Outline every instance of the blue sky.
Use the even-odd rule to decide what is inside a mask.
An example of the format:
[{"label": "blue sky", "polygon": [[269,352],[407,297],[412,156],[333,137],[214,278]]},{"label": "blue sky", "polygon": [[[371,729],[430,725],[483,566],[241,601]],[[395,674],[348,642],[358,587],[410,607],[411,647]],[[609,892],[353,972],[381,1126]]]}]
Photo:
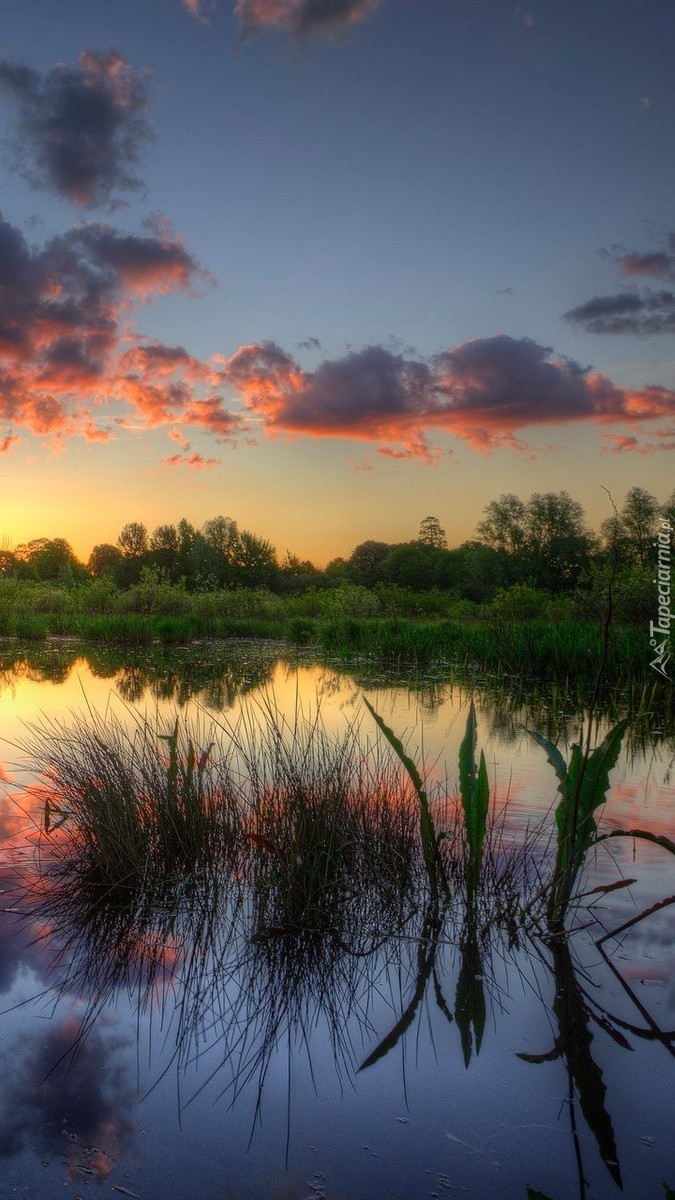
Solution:
[{"label": "blue sky", "polygon": [[[668,3],[527,4],[390,0],[225,0],[195,12],[179,0],[7,0],[3,8],[0,104],[6,146],[1,167],[6,260],[15,235],[23,237],[21,279],[5,274],[6,311],[13,333],[2,361],[0,491],[9,539],[66,535],[84,557],[95,542],[114,541],[124,521],[203,520],[221,511],[285,548],[321,562],[369,536],[394,541],[414,536],[422,516],[436,513],[455,543],[471,535],[485,503],[501,493],[567,489],[584,503],[592,524],[607,516],[606,485],[620,504],[627,487],[641,483],[664,500],[672,489],[672,450],[675,446],[675,247],[672,50],[675,18]],[[69,173],[94,125],[89,98],[111,104],[118,126],[116,141],[101,131],[101,168],[79,193]],[[55,306],[82,296],[96,278],[95,314],[109,324],[103,349],[71,314],[54,322]],[[54,278],[62,266],[65,237],[71,274],[55,300]],[[44,166],[56,138],[62,158]]]}]

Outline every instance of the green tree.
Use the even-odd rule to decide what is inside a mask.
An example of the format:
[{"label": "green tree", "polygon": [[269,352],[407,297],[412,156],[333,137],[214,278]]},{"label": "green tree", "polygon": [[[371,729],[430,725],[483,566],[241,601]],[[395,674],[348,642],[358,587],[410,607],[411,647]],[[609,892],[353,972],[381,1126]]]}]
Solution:
[{"label": "green tree", "polygon": [[38,538],[16,548],[16,557],[25,563],[33,577],[39,580],[60,582],[68,586],[76,582],[82,582],[86,577],[86,570],[76,557],[69,543],[63,538],[50,539]]},{"label": "green tree", "polygon": [[585,527],[583,509],[580,503],[572,499],[566,491],[555,493],[534,493],[530,498],[526,507],[526,527],[525,560],[528,573],[537,585],[555,591],[564,590],[575,586],[581,573],[588,567],[593,540]]},{"label": "green tree", "polygon": [[448,545],[445,531],[440,525],[438,518],[434,516],[427,516],[421,521],[417,540],[436,549],[448,550]]},{"label": "green tree", "polygon": [[152,565],[158,568],[170,581],[177,582],[178,576],[179,534],[174,524],[163,524],[156,527],[150,537],[149,543],[150,557]]},{"label": "green tree", "polygon": [[457,566],[452,553],[435,547],[421,541],[417,540],[393,548],[380,565],[380,575],[383,582],[390,583],[419,592],[433,589],[448,590],[455,587],[458,575]]},{"label": "green tree", "polygon": [[484,518],[477,526],[478,535],[488,546],[512,558],[520,554],[525,547],[526,535],[527,509],[523,501],[513,493],[507,493],[489,503],[484,510]]},{"label": "green tree", "polygon": [[669,522],[672,528],[675,528],[675,489],[666,503],[662,505],[659,511],[659,516]]},{"label": "green tree", "polygon": [[388,554],[394,549],[393,545],[373,540],[368,540],[355,547],[347,562],[347,575],[351,580],[364,586],[371,587],[381,578],[379,567]]},{"label": "green tree", "polygon": [[123,526],[118,539],[118,545],[126,559],[138,559],[147,554],[149,547],[147,527],[142,522],[129,522]]},{"label": "green tree", "polygon": [[117,580],[120,567],[124,560],[124,556],[118,546],[104,543],[94,546],[90,555],[87,565],[88,572],[96,578],[101,578],[107,575]]},{"label": "green tree", "polygon": [[122,527],[117,544],[122,554],[122,560],[117,570],[118,581],[121,587],[128,587],[138,583],[143,565],[148,564],[149,548],[148,533],[145,525],[140,522],[129,522]]},{"label": "green tree", "polygon": [[645,566],[652,558],[652,544],[656,531],[656,524],[659,513],[659,505],[655,497],[645,489],[637,486],[629,489],[621,511],[621,519],[628,543],[630,556],[633,560]]}]

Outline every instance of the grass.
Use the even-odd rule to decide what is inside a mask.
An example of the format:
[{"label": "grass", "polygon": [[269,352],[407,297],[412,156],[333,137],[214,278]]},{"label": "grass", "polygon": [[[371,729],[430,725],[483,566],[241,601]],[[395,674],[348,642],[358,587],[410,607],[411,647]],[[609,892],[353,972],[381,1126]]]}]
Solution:
[{"label": "grass", "polygon": [[68,722],[47,721],[30,730],[27,748],[41,779],[40,793],[44,795],[44,831],[61,866],[68,866],[90,893],[93,889],[103,896],[152,899],[192,873],[206,871],[234,856],[238,831],[237,800],[225,762],[212,763],[206,771],[211,747],[179,727],[178,721],[167,731],[129,713],[130,725],[109,713],[104,717],[91,713]]},{"label": "grass", "polygon": [[447,904],[460,903],[465,922],[461,943],[470,959],[477,956],[477,929],[492,923],[509,928],[511,935],[543,906],[548,927],[561,932],[586,855],[601,841],[618,836],[645,837],[675,855],[675,843],[637,830],[598,831],[595,815],[604,800],[629,722],[619,721],[596,749],[587,741],[573,744],[569,764],[550,739],[534,734],[558,777],[559,797],[555,813],[555,857],[547,879],[529,844],[506,846],[493,815],[484,753],[477,754],[477,715],[471,702],[459,754],[457,791],[429,796],[423,778],[402,743],[366,699],[365,706],[385,740],[376,749],[365,740],[359,723],[347,725],[341,737],[327,733],[317,712],[311,719],[299,710],[289,722],[268,698],[244,705],[234,725],[224,718],[191,728],[177,717],[169,727],[134,712],[78,715],[66,723],[47,721],[31,728],[22,749],[39,780],[44,838],[64,871],[90,891],[153,903],[168,886],[180,889],[189,878],[235,874],[248,886],[254,909],[256,939],[303,934],[358,939],[360,927],[394,927],[413,909],[425,910],[434,924]]}]

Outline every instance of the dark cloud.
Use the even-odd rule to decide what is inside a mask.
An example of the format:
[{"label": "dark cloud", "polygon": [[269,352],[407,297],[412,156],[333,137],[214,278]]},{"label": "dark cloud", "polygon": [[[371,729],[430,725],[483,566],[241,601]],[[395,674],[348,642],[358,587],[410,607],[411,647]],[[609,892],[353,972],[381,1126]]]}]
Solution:
[{"label": "dark cloud", "polygon": [[19,137],[14,145],[18,168],[33,185],[50,189],[84,207],[110,204],[115,193],[140,186],[134,172],[142,145],[151,133],[145,115],[147,96],[145,76],[137,72],[117,53],[111,50],[106,52],[88,51],[81,55],[75,68],[58,65],[43,76],[21,63],[0,61],[0,89],[16,107]]},{"label": "dark cloud", "polygon": [[566,319],[581,326],[589,333],[646,335],[675,332],[675,294],[669,291],[654,292],[646,290],[641,293],[633,292],[596,297],[564,314]]},{"label": "dark cloud", "polygon": [[442,353],[429,362],[405,358],[377,345],[337,360],[326,361],[313,372],[306,372],[273,342],[243,347],[226,363],[220,379],[237,389],[248,408],[258,415],[266,432],[349,438],[381,442],[380,454],[436,461],[439,452],[428,445],[427,437],[435,428],[463,440],[485,453],[501,445],[523,449],[514,434],[532,426],[590,420],[605,422],[650,420],[674,413],[675,393],[654,387],[636,391],[621,388],[573,360],[552,357],[551,349],[526,338],[499,336],[469,341]]},{"label": "dark cloud", "polygon": [[[237,0],[234,10],[244,33],[256,33],[271,28],[277,28],[300,38],[316,33],[321,33],[338,38],[343,38],[352,26],[370,19],[379,7],[380,0]],[[185,0],[188,8],[200,10],[198,0]]]},{"label": "dark cloud", "polygon": [[[601,334],[651,335],[675,332],[675,294],[667,290],[653,291],[646,288],[595,297],[563,314],[567,320],[584,328],[587,332]],[[667,237],[667,250],[652,252],[626,252],[622,246],[605,253],[620,274],[626,277],[639,277],[675,281],[675,232]]]}]

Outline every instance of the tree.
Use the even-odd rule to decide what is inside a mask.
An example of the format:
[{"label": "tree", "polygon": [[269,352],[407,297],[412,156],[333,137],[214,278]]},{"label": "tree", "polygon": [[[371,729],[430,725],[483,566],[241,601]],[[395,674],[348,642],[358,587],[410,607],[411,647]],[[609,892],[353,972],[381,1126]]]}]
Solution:
[{"label": "tree", "polygon": [[416,591],[427,591],[433,588],[448,590],[456,585],[458,572],[457,564],[452,552],[435,547],[419,540],[416,540],[393,548],[380,565],[380,575],[383,581]]},{"label": "tree", "polygon": [[119,567],[124,557],[119,547],[105,543],[94,546],[90,555],[87,565],[90,574],[96,578],[100,578],[106,575],[112,575],[116,580]]},{"label": "tree", "polygon": [[69,543],[63,538],[50,539],[46,538],[38,538],[16,548],[16,557],[25,563],[34,577],[42,581],[57,581],[67,585],[83,581],[86,576],[86,570],[76,557]]},{"label": "tree", "polygon": [[582,571],[588,567],[593,541],[585,527],[583,507],[564,490],[557,493],[534,493],[530,498],[526,507],[526,532],[525,549],[528,574],[537,585],[556,591],[575,586]]},{"label": "tree", "polygon": [[365,586],[372,587],[380,577],[378,570],[380,564],[395,547],[390,544],[372,540],[368,540],[355,547],[347,562],[347,574],[350,579]]},{"label": "tree", "polygon": [[659,506],[655,497],[643,488],[637,486],[630,489],[626,496],[620,515],[627,540],[631,558],[638,563],[647,564],[652,557],[652,544],[656,531],[656,523],[659,512]]},{"label": "tree", "polygon": [[518,555],[524,547],[526,536],[526,521],[527,511],[524,502],[514,494],[508,493],[489,503],[484,510],[484,519],[477,525],[477,532],[482,540],[494,549],[510,556]]},{"label": "tree", "polygon": [[659,510],[659,516],[670,523],[671,527],[675,527],[675,492],[674,490],[669,499]]},{"label": "tree", "polygon": [[440,525],[438,518],[434,516],[427,516],[422,521],[419,528],[418,541],[437,549],[447,550],[448,546],[445,532]]},{"label": "tree", "polygon": [[138,583],[143,565],[147,560],[149,552],[148,534],[146,526],[140,522],[131,522],[124,525],[118,538],[118,546],[122,554],[122,561],[119,565],[117,575],[119,586],[128,587]]},{"label": "tree", "polygon": [[149,543],[151,560],[154,566],[158,568],[170,579],[175,582],[178,576],[177,565],[179,546],[179,536],[176,527],[171,524],[164,524],[157,527],[152,533]]},{"label": "tree", "polygon": [[142,522],[128,522],[123,527],[118,538],[118,545],[126,559],[138,559],[147,554],[149,548],[147,528]]},{"label": "tree", "polygon": [[239,586],[249,588],[269,588],[275,583],[278,572],[275,552],[274,548],[270,542],[255,535],[248,531],[243,531],[239,534],[238,543],[238,559],[234,582]]}]

